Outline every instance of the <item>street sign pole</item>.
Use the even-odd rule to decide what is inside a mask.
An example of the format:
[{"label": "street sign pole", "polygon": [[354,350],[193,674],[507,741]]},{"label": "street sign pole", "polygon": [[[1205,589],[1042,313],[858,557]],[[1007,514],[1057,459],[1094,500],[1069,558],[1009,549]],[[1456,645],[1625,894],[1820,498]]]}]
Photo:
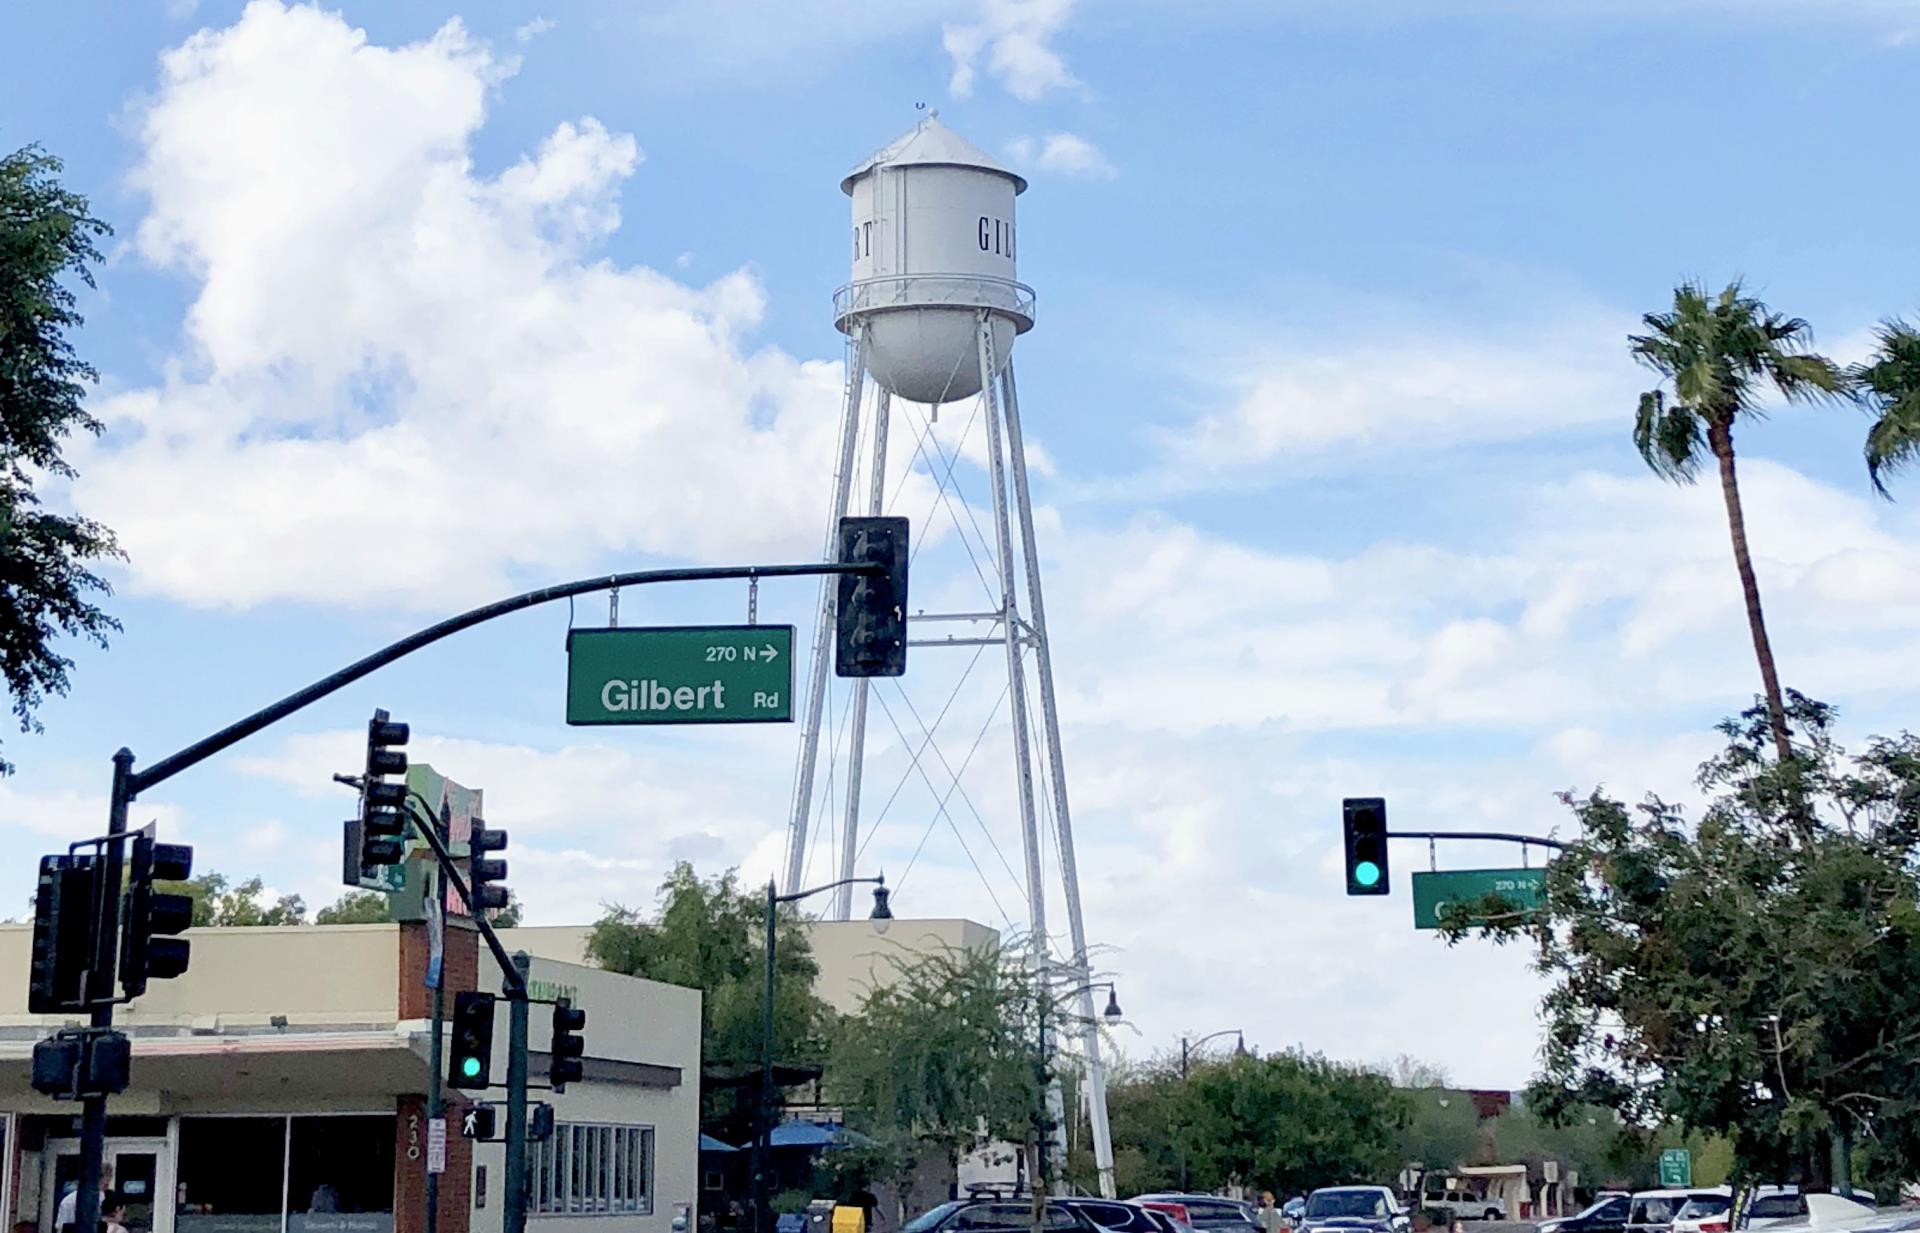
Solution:
[{"label": "street sign pole", "polygon": [[[430,1042],[430,1068],[428,1110],[429,1121],[445,1118],[443,1086],[445,997],[444,960],[438,970],[430,972],[432,992],[432,1034]],[[444,927],[441,881],[434,872],[424,878],[429,931],[436,933]],[[425,1233],[438,1233],[439,1174],[429,1170],[426,1180],[426,1212]]]},{"label": "street sign pole", "polygon": [[[121,866],[130,803],[133,796],[133,752],[123,747],[114,756],[108,833],[110,837],[98,859],[101,867],[96,870],[97,909],[94,921],[93,951],[84,990],[92,1007],[91,1024],[94,1029],[111,1029],[114,1017],[114,993],[119,943]],[[81,1171],[76,1201],[75,1228],[90,1231],[100,1227],[105,1140],[107,1125],[107,1096],[96,1091],[84,1097],[82,1116]]]},{"label": "street sign pole", "polygon": [[505,991],[509,999],[509,1044],[507,1079],[504,1191],[504,1233],[525,1233],[527,1217],[527,1112],[529,1007],[527,987],[531,957],[525,952],[516,952],[512,958],[517,981],[506,981]]}]

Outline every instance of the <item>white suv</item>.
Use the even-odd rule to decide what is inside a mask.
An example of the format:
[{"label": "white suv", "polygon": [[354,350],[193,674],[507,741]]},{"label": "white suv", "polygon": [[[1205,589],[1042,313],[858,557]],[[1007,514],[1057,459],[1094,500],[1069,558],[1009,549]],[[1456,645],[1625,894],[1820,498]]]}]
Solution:
[{"label": "white suv", "polygon": [[1448,1221],[1473,1220],[1504,1221],[1506,1216],[1503,1202],[1496,1198],[1477,1196],[1465,1190],[1451,1190],[1443,1192],[1430,1192],[1423,1197],[1420,1205],[1423,1209],[1443,1213]]}]

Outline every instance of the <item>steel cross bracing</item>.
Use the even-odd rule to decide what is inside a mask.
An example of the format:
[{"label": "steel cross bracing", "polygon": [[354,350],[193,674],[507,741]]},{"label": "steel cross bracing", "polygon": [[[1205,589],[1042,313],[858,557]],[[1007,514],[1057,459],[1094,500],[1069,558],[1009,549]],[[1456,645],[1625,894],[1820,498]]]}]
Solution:
[{"label": "steel cross bracing", "polygon": [[[990,312],[977,318],[975,344],[983,381],[957,439],[944,442],[934,429],[942,408],[893,402],[883,389],[866,396],[870,381],[859,322],[852,325],[829,525],[864,501],[867,513],[887,513],[909,484],[886,484],[891,417],[905,414],[913,440],[894,473],[931,479],[934,492],[912,549],[915,559],[934,540],[932,519],[941,511],[985,601],[976,610],[911,613],[909,647],[972,648],[968,663],[930,723],[898,680],[857,680],[839,688],[831,672],[833,595],[822,587],[788,833],[783,886],[797,889],[822,847],[833,874],[849,877],[909,785],[925,790],[932,805],[895,887],[903,885],[938,829],[948,830],[1009,929],[1017,927],[996,888],[993,858],[1025,902],[1029,960],[1045,978],[1081,986],[1072,1020],[1086,1067],[1086,1101],[1103,1194],[1114,1193],[1103,1058],[1090,981],[1093,977],[1082,910],[1018,394],[1011,363],[996,355]],[[1009,725],[1022,850],[1015,867],[962,781],[992,728],[1004,720]],[[953,738],[940,735],[982,658],[991,647],[1004,647],[1005,685],[961,756]],[[863,794],[868,724],[877,706],[907,763],[876,813]],[[990,529],[960,494],[956,471],[976,428],[986,432],[985,457],[967,454],[987,480]],[[1047,883],[1050,863],[1064,890],[1065,938],[1049,934]],[[1055,1132],[1049,1151],[1064,1160],[1065,1126],[1057,1080],[1048,1098]],[[851,898],[841,894],[831,904],[830,919],[850,917]],[[915,564],[915,595],[929,594],[928,574]],[[818,771],[823,734],[829,746],[827,771]]]}]

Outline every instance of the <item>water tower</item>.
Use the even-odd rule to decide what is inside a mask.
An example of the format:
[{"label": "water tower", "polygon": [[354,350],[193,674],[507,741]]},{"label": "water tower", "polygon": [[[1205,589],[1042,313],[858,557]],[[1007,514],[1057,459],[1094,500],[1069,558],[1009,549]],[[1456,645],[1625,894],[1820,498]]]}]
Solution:
[{"label": "water tower", "polygon": [[[929,115],[911,130],[861,163],[840,184],[851,200],[852,279],[834,295],[835,326],[847,337],[847,378],[829,528],[851,510],[861,439],[870,445],[865,492],[867,513],[886,513],[885,474],[894,398],[923,406],[929,431],[941,405],[979,398],[992,526],[988,613],[911,614],[908,631],[943,622],[970,621],[987,627],[982,636],[914,639],[909,646],[1004,645],[1007,709],[1024,860],[1029,935],[1039,964],[1078,996],[1094,1152],[1104,1195],[1115,1194],[1105,1083],[1077,873],[1024,441],[1010,349],[1034,324],[1034,293],[1015,278],[1019,243],[1014,207],[1027,182]],[[834,584],[825,580],[821,592],[784,874],[788,891],[799,890],[805,866],[833,644]],[[836,877],[853,877],[861,838],[862,779],[870,681],[855,679],[836,763],[845,792]],[[1069,954],[1055,958],[1049,944],[1040,816],[1049,813],[1067,914]],[[852,888],[844,888],[834,902],[833,918],[848,919]],[[1029,719],[1028,673],[1038,687],[1038,722]],[[917,567],[915,595],[937,589]],[[1056,1115],[1056,1149],[1064,1153],[1064,1121]],[[868,382],[875,388],[871,409],[865,409]]]}]

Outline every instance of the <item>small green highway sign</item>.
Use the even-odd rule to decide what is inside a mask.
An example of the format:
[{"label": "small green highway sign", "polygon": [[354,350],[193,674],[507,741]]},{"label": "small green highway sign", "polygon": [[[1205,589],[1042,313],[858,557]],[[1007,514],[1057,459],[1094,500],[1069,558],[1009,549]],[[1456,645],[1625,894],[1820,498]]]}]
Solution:
[{"label": "small green highway sign", "polygon": [[632,627],[572,629],[568,636],[567,724],[574,725],[631,725],[790,722],[792,718],[793,625],[737,625],[696,627]]},{"label": "small green highway sign", "polygon": [[1496,894],[1522,911],[1539,907],[1543,896],[1545,870],[1521,868],[1516,869],[1470,870],[1414,873],[1412,877],[1412,895],[1416,928],[1435,929],[1440,928],[1440,915],[1448,904],[1459,902],[1472,903]]},{"label": "small green highway sign", "polygon": [[1693,1184],[1690,1151],[1684,1148],[1672,1148],[1662,1151],[1659,1160],[1659,1180],[1662,1187],[1673,1188],[1689,1187]]}]

